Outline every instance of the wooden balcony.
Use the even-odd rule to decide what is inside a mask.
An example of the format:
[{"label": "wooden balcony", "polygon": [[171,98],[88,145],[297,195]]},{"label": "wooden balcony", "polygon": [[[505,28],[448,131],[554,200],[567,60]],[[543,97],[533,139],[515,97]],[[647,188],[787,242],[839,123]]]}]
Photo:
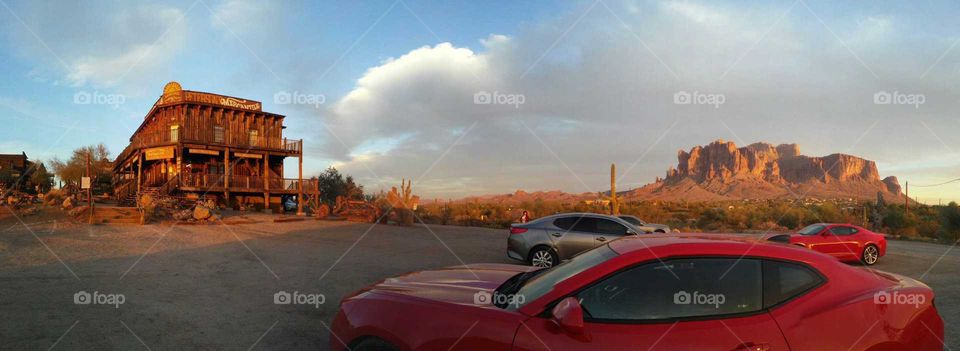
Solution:
[{"label": "wooden balcony", "polygon": [[[199,191],[220,192],[226,190],[233,192],[267,192],[281,194],[297,194],[299,179],[281,178],[270,178],[268,182],[268,187],[264,187],[264,180],[262,176],[252,176],[230,175],[228,184],[224,185],[224,177],[220,174],[183,174],[180,178],[180,190],[189,191]],[[316,191],[317,187],[317,180],[303,179],[303,193],[312,193]]]},{"label": "wooden balcony", "polygon": [[135,135],[129,144],[118,157],[118,161],[126,159],[134,150],[151,147],[171,145],[182,143],[188,143],[229,147],[239,152],[258,151],[269,151],[284,154],[302,155],[302,140],[289,140],[285,138],[267,137],[247,134],[237,135],[219,131],[205,129],[195,130],[178,129],[158,132],[142,132]]}]

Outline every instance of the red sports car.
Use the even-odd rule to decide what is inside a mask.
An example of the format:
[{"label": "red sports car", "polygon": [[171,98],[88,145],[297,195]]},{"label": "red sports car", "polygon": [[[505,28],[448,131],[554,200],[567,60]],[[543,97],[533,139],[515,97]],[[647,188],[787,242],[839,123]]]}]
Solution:
[{"label": "red sports car", "polygon": [[850,224],[839,224],[820,223],[810,225],[802,229],[798,233],[791,236],[789,243],[802,246],[836,257],[842,261],[860,261],[867,265],[874,265],[879,258],[885,255],[887,247],[887,243],[884,235],[872,232],[864,228]]},{"label": "red sports car", "polygon": [[943,350],[944,324],[934,305],[932,289],[907,277],[844,264],[827,255],[790,245],[726,236],[675,236],[649,235],[621,239],[585,252],[557,266],[543,269],[506,264],[478,264],[411,273],[379,282],[344,298],[331,327],[330,347],[335,350],[695,350]]}]

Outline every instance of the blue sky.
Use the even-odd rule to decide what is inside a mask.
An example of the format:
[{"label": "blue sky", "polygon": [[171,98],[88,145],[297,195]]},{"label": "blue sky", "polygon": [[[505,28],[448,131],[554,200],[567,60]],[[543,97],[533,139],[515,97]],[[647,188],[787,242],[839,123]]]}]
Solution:
[{"label": "blue sky", "polygon": [[[960,175],[960,143],[949,137],[960,132],[956,81],[960,72],[960,22],[955,21],[960,4],[943,1],[900,2],[886,1],[564,1],[318,1],[189,0],[165,2],[96,1],[50,5],[31,1],[6,1],[0,11],[0,70],[5,78],[0,87],[0,153],[26,151],[32,159],[64,158],[77,146],[103,142],[115,153],[121,150],[167,81],[179,81],[185,89],[214,92],[262,101],[267,111],[288,115],[286,136],[305,139],[309,154],[305,162],[308,175],[335,164],[375,191],[411,177],[427,198],[530,190],[601,191],[606,164],[618,162],[628,187],[648,183],[676,163],[676,152],[720,138],[737,142],[797,143],[809,156],[845,152],[877,161],[882,176],[893,175],[916,184],[934,183]],[[670,99],[678,91],[724,94],[726,102],[722,107],[678,106]],[[882,91],[924,96],[922,106],[875,105],[871,96]],[[476,105],[472,95],[482,91],[525,96],[523,105]],[[325,97],[320,106],[278,104],[273,100],[278,91]],[[914,192],[924,201],[960,199],[959,187],[950,186]],[[73,103],[78,92],[122,99],[117,106]]]}]

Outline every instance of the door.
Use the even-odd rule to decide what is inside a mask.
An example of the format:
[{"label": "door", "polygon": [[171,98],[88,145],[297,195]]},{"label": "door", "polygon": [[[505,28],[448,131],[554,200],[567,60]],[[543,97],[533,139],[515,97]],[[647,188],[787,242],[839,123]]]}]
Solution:
[{"label": "door", "polygon": [[514,350],[715,350],[719,351],[790,350],[772,317],[764,309],[761,260],[729,258],[684,258],[644,264],[622,270],[594,284],[589,284],[574,295],[581,301],[584,317],[584,330],[582,334],[574,335],[558,328],[549,314],[531,318],[518,329]]},{"label": "door", "polygon": [[836,256],[843,259],[858,259],[861,248],[856,235],[859,231],[857,229],[849,226],[836,226],[829,228],[834,237],[836,248]]},{"label": "door", "polygon": [[616,239],[621,238],[626,235],[628,228],[625,226],[612,220],[600,218],[596,218],[596,233],[595,240],[596,238],[595,246],[599,246]]},{"label": "door", "polygon": [[561,259],[567,259],[583,251],[588,250],[596,246],[596,219],[591,217],[571,216],[560,218],[554,221],[555,229],[550,231],[551,239],[559,254]]}]

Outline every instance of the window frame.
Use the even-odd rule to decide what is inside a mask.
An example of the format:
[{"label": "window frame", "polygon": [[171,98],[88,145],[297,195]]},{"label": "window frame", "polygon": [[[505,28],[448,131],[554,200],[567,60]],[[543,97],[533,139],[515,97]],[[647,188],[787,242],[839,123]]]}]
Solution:
[{"label": "window frame", "polygon": [[[626,236],[629,231],[630,231],[630,227],[624,225],[614,220],[606,218],[595,218],[595,233],[599,235],[620,236]],[[612,223],[623,228],[623,233],[606,233],[601,231],[600,226],[601,221],[604,221]]]},{"label": "window frame", "polygon": [[[851,226],[845,225],[837,225],[831,227],[827,229],[832,235],[839,236],[848,236],[853,235],[859,232],[857,229]],[[837,228],[846,230],[850,232],[843,234],[838,234],[833,232],[834,229],[839,229]]]},{"label": "window frame", "polygon": [[[594,318],[585,312],[583,317],[584,323],[627,325],[637,325],[666,324],[696,321],[704,321],[746,317],[767,313],[794,300],[807,295],[825,285],[829,280],[824,274],[814,267],[802,262],[785,259],[760,256],[718,255],[694,256],[686,256],[673,256],[661,259],[657,258],[631,264],[596,279],[547,304],[542,312],[538,316],[542,318],[552,318],[551,311],[559,302],[568,297],[578,298],[580,293],[618,274],[640,266],[653,263],[664,264],[672,260],[687,259],[734,259],[738,260],[751,259],[760,260],[761,290],[761,308],[755,311],[730,314],[695,316],[640,320],[636,319],[602,319]],[[784,262],[804,266],[820,278],[820,282],[812,287],[778,303],[767,307],[763,302],[764,290],[763,261]]]}]

